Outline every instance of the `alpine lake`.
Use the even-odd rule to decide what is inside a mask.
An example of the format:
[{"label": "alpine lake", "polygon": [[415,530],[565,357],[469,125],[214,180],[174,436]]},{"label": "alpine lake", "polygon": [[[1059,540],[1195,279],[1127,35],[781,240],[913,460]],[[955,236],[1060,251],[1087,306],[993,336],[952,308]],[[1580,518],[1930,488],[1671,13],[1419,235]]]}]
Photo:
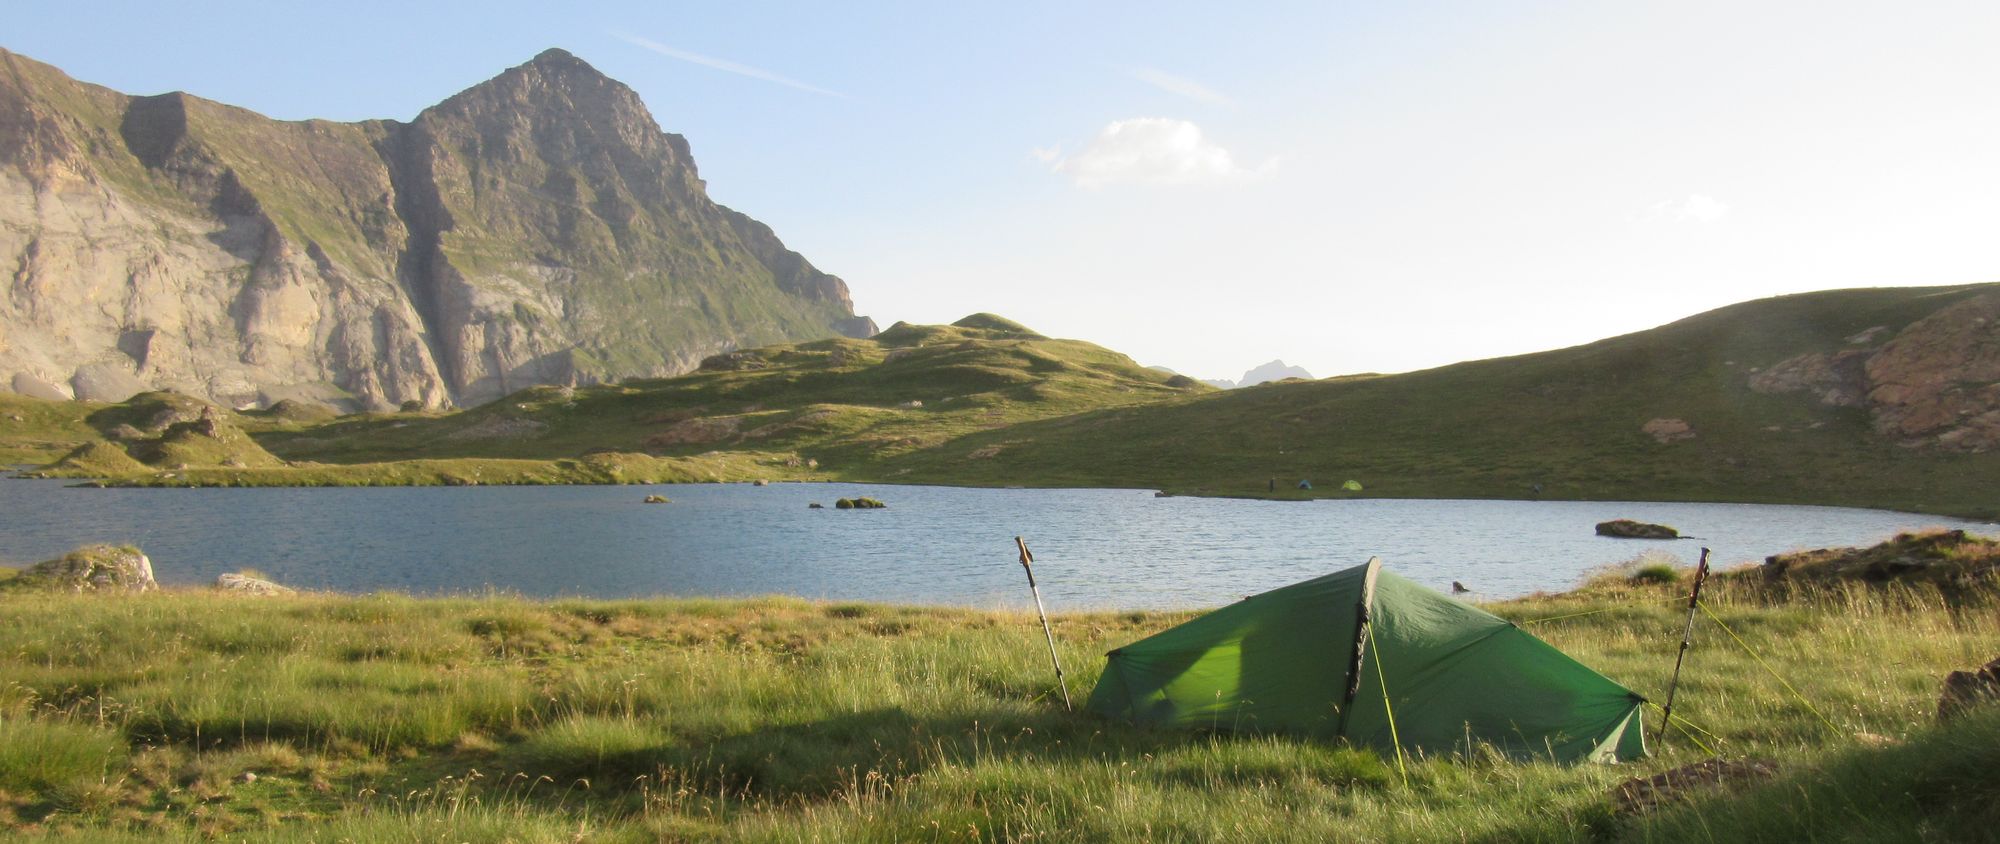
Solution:
[{"label": "alpine lake", "polygon": [[[296,588],[357,593],[392,591],[423,595],[499,592],[536,597],[740,596],[782,594],[818,599],[1001,608],[1032,606],[1013,538],[1024,537],[1036,557],[1035,574],[1050,609],[1163,609],[1213,606],[1380,557],[1390,570],[1439,589],[1460,581],[1479,599],[1570,589],[1591,570],[1639,558],[1691,565],[1705,545],[1718,568],[1753,562],[1784,551],[1875,543],[1900,531],[1942,527],[1994,534],[1995,525],[1928,515],[1817,506],[1624,502],[1351,499],[1298,502],[1155,496],[1148,490],[970,488],[848,484],[198,489],[78,489],[66,480],[0,480],[0,565],[25,566],[92,541],[138,545],[166,585],[210,584],[218,574],[251,567]],[[1597,537],[1593,525],[1616,517],[1666,524],[1699,539],[1637,540]],[[836,510],[837,498],[866,496],[888,504],[880,510]]]}]

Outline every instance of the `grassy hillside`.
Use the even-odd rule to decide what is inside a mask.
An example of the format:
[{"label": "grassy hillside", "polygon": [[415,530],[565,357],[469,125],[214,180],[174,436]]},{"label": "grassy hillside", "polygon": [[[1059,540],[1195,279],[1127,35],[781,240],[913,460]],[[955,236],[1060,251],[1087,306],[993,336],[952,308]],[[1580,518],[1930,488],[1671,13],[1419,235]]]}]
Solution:
[{"label": "grassy hillside", "polygon": [[[1085,342],[1046,338],[1003,318],[981,313],[948,327],[899,324],[869,340],[838,339],[746,350],[718,356],[688,376],[576,388],[541,387],[457,414],[369,414],[323,420],[300,410],[221,415],[248,435],[252,450],[210,451],[211,461],[158,457],[166,450],[129,439],[73,455],[55,473],[154,484],[598,483],[610,480],[819,479],[983,485],[1148,487],[1209,495],[1629,499],[1842,504],[1989,518],[2000,516],[1992,478],[2000,477],[2000,450],[1972,454],[1905,445],[1874,431],[1867,408],[1824,405],[1810,393],[1768,394],[1750,389],[1752,375],[1803,353],[1852,350],[1854,337],[1881,326],[1891,333],[1952,303],[2000,290],[2000,284],[1959,287],[1832,291],[1751,302],[1585,346],[1396,375],[1284,382],[1225,392],[1137,365],[1122,355]],[[111,434],[121,411],[38,407],[24,425],[0,421],[0,445],[21,454],[49,454],[60,444]],[[1694,436],[1663,443],[1643,429],[1659,419],[1683,420]],[[598,472],[580,461],[625,463],[620,473]],[[186,442],[179,454],[204,453]]]},{"label": "grassy hillside", "polygon": [[[2000,713],[1991,711],[1947,731],[1930,726],[1940,676],[2000,654],[1994,594],[1826,585],[1771,603],[1749,582],[1728,581],[1711,593],[1714,612],[1804,697],[1804,702],[1704,618],[1675,709],[1692,725],[1639,764],[1566,767],[1483,755],[1413,759],[1406,773],[1372,752],[1269,736],[1146,731],[1062,711],[1050,679],[1032,615],[772,599],[533,602],[496,596],[422,600],[389,595],[256,598],[187,592],[118,597],[0,593],[0,825],[27,840],[513,841],[1266,840],[1976,840],[1991,833],[2000,757]],[[1525,599],[1491,607],[1632,689],[1661,698],[1681,627],[1676,586],[1619,575],[1576,594]],[[1774,759],[1780,778],[1637,817],[1615,814],[1606,793],[1620,780],[1707,758],[1709,753]],[[1187,618],[1185,613],[1059,615],[1054,625],[1079,698],[1095,683],[1104,651]]]},{"label": "grassy hillside", "polygon": [[[295,403],[241,414],[168,393],[146,394],[112,407],[13,400],[18,406],[38,405],[35,420],[10,427],[0,419],[0,442],[17,442],[23,454],[47,455],[61,445],[80,444],[43,474],[143,484],[274,485],[448,483],[581,483],[823,478],[855,476],[882,459],[942,445],[969,434],[1030,421],[1207,392],[1212,388],[1138,366],[1126,357],[1089,343],[1047,338],[1002,318],[980,314],[950,326],[898,325],[867,340],[837,339],[740,351],[713,358],[700,371],[683,377],[576,388],[537,387],[458,414],[364,414],[328,420]],[[594,471],[592,464],[616,461],[622,471]],[[204,414],[215,422],[190,435]]]},{"label": "grassy hillside", "polygon": [[[1224,495],[1265,495],[1273,478],[1284,495],[1301,479],[1312,480],[1317,495],[1801,502],[1868,506],[1986,517],[2000,515],[1994,478],[2000,478],[2000,452],[1965,454],[1907,448],[1873,433],[1865,408],[1824,406],[1805,394],[1761,395],[1748,387],[1751,373],[1802,353],[1849,349],[1848,338],[1877,325],[1898,329],[1952,302],[1996,289],[1995,284],[1950,288],[1833,291],[1743,303],[1651,330],[1569,349],[1460,364],[1416,373],[1287,382],[1048,420],[973,434],[944,447],[891,457],[868,469],[872,477],[904,476],[947,483],[1141,486]],[[1641,430],[1655,418],[1685,419],[1697,436],[1663,444]],[[1350,478],[1363,484],[1359,494],[1339,490]],[[965,460],[974,451],[992,455],[982,461]]]},{"label": "grassy hillside", "polygon": [[52,462],[87,443],[101,441],[103,435],[88,423],[87,416],[105,406],[86,402],[56,402],[39,400],[12,393],[0,392],[0,466],[40,465]]}]

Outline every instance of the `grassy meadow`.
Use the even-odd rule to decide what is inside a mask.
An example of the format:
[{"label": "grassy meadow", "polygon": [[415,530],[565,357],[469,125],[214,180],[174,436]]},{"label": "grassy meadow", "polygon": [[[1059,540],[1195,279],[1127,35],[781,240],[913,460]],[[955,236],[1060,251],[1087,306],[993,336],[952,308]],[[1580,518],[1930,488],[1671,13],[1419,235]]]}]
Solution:
[{"label": "grassy meadow", "polygon": [[[497,595],[420,599],[393,595],[251,598],[184,590],[128,597],[0,593],[0,820],[22,840],[487,841],[491,842],[1149,840],[1319,841],[1334,840],[1545,841],[1696,840],[1956,841],[1989,839],[2000,826],[2000,712],[1990,710],[1945,732],[1931,726],[1941,675],[2000,655],[2000,598],[1991,591],[1824,583],[1778,596],[1741,579],[1715,585],[1707,602],[1762,663],[1704,615],[1675,708],[1690,723],[1642,763],[1614,766],[1514,762],[1488,755],[1412,759],[1405,772],[1375,752],[1280,737],[1141,730],[1062,710],[1032,614],[771,599],[721,600],[532,601]],[[1660,701],[1684,619],[1677,582],[1636,567],[1572,592],[1490,605],[1596,669]],[[1707,758],[1711,753],[1776,759],[1780,778],[1634,817],[1614,813],[1606,793],[1620,780]],[[1189,618],[1189,613],[1060,614],[1053,622],[1079,703],[1096,680],[1103,651]]]}]

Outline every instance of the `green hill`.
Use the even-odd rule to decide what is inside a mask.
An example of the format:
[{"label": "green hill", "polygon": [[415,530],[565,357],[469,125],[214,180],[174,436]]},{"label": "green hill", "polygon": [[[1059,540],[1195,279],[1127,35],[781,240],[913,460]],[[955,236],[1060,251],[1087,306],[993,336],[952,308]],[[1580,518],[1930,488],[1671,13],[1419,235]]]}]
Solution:
[{"label": "green hill", "polygon": [[175,394],[149,393],[115,406],[9,400],[35,412],[33,424],[0,429],[0,443],[27,454],[67,441],[70,454],[42,472],[63,477],[104,477],[115,483],[251,485],[654,482],[803,478],[893,478],[898,470],[877,471],[884,459],[945,447],[971,434],[1046,419],[1209,392],[1211,388],[1139,366],[1127,357],[1086,342],[1047,338],[1009,320],[983,313],[949,326],[896,325],[868,340],[836,339],[742,350],[710,357],[688,376],[582,387],[535,387],[465,412],[360,414],[328,420],[296,402],[266,411],[235,412]]},{"label": "green hill", "polygon": [[[1918,437],[1908,425],[1878,431],[1885,419],[1909,424],[1908,408],[1886,406],[1865,397],[1850,405],[1826,403],[1841,385],[1823,378],[1791,393],[1752,388],[1760,374],[1789,372],[1823,355],[1837,371],[1864,357],[1886,378],[1888,362],[1926,359],[1918,342],[1954,347],[1973,363],[2000,359],[2000,335],[1949,333],[1956,324],[1978,326],[2000,298],[2000,285],[1831,291],[1743,303],[1649,330],[1573,348],[1388,376],[1355,376],[1197,395],[978,432],[941,447],[892,457],[872,469],[873,474],[949,483],[1140,486],[1222,495],[1268,495],[1274,478],[1280,495],[1462,497],[1797,502],[1870,506],[1989,517],[2000,513],[1993,478],[2000,478],[2000,449],[1969,450],[1961,426]],[[1958,377],[1947,360],[1920,375],[1946,381]],[[1971,382],[1961,399],[2000,391]],[[1311,494],[1294,489],[1302,478],[1315,484]],[[1350,479],[1363,485],[1359,492],[1340,489]]]}]

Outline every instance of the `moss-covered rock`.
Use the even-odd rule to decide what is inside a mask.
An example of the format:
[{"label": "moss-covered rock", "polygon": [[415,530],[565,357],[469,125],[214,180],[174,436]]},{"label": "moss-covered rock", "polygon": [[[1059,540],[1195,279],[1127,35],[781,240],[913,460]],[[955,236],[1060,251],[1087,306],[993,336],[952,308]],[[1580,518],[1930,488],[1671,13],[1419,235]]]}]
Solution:
[{"label": "moss-covered rock", "polygon": [[60,557],[38,563],[7,583],[10,588],[78,592],[128,593],[158,590],[150,560],[137,547],[97,544],[80,547]]}]

